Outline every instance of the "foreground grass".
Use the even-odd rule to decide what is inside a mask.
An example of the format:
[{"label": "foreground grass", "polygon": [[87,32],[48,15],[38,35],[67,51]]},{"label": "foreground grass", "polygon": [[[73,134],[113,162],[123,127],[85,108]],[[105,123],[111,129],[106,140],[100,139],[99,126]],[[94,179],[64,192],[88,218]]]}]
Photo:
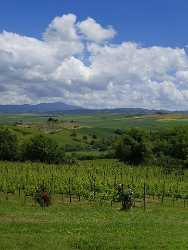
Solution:
[{"label": "foreground grass", "polygon": [[25,205],[19,200],[11,199],[7,201],[1,199],[0,208],[0,249],[4,250],[15,249],[13,250],[32,249],[42,250],[61,249],[65,250],[74,249],[91,250],[114,249],[112,250],[121,249],[156,249],[168,249],[170,250],[175,249],[182,250],[187,249],[188,243],[187,233],[188,231],[188,214],[186,208],[174,207],[151,206],[144,212],[142,208],[135,208],[127,212],[120,211],[118,206],[110,207],[109,203],[101,206],[91,203],[85,203],[63,204],[57,203],[50,207],[44,210],[28,201]]}]

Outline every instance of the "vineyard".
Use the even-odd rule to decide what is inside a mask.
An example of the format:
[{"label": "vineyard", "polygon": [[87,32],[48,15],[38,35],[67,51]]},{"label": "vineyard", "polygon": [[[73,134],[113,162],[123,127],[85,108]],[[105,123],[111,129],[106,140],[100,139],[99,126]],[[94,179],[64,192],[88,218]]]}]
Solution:
[{"label": "vineyard", "polygon": [[168,200],[173,206],[178,202],[182,204],[182,207],[186,207],[188,198],[188,171],[171,170],[169,171],[162,168],[151,166],[144,167],[144,166],[133,167],[125,165],[115,160],[97,160],[93,161],[83,161],[70,165],[51,165],[35,163],[18,163],[0,162],[0,199],[8,199],[13,195],[22,198],[30,197],[32,200],[37,188],[41,185],[45,186],[46,190],[50,193],[52,197],[60,197],[62,201],[67,202],[83,201],[108,202],[110,204],[117,191],[117,185],[121,183],[127,188],[127,185],[131,186],[136,205],[140,204],[146,206],[148,202],[154,202],[163,203]]}]

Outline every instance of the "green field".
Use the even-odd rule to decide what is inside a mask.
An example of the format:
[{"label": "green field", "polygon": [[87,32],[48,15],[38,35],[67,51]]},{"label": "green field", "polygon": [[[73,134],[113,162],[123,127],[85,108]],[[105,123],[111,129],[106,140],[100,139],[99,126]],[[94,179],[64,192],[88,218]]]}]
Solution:
[{"label": "green field", "polygon": [[96,128],[100,129],[107,128],[112,129],[116,128],[135,127],[167,126],[188,125],[188,115],[180,114],[164,114],[158,115],[160,114],[152,115],[130,115],[122,114],[104,113],[100,113],[82,114],[0,114],[0,124],[13,124],[17,122],[22,122],[28,124],[36,123],[38,124],[43,123],[47,121],[48,117],[55,117],[64,122],[73,121],[78,122],[81,128]]},{"label": "green field", "polygon": [[43,210],[39,207],[34,206],[32,202],[27,201],[25,205],[17,199],[9,198],[9,201],[1,200],[0,207],[0,249],[5,250],[45,249],[64,250],[72,250],[76,249],[87,250],[124,250],[128,249],[149,250],[156,250],[160,249],[171,250],[186,250],[188,245],[187,230],[188,232],[188,216],[186,208],[178,207],[173,208],[170,206],[151,206],[144,212],[142,208],[134,208],[127,212],[120,211],[118,206],[110,207],[109,203],[102,206],[94,203],[79,203],[65,204],[61,202],[55,204],[47,209]]}]

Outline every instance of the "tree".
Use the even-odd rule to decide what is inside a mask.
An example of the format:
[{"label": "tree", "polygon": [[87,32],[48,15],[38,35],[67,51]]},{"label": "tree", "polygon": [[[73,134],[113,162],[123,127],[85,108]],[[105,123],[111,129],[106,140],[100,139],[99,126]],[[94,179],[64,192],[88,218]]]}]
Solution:
[{"label": "tree", "polygon": [[6,129],[1,129],[0,132],[0,160],[16,160],[18,156],[18,142],[16,134],[11,131],[12,130]]},{"label": "tree", "polygon": [[177,127],[179,128],[175,128],[161,129],[159,130],[153,134],[151,140],[153,143],[153,151],[157,159],[157,162],[160,163],[160,162],[166,167],[178,166],[186,164],[187,166],[188,158],[188,129],[185,127]]},{"label": "tree", "polygon": [[31,138],[30,141],[24,144],[23,157],[24,160],[38,161],[42,162],[53,163],[60,163],[64,161],[64,151],[54,140],[49,137],[45,135],[39,134],[41,135],[37,135]]},{"label": "tree", "polygon": [[122,129],[118,128],[116,129],[115,129],[114,133],[118,135],[122,135],[124,133]]},{"label": "tree", "polygon": [[97,139],[97,135],[95,134],[93,134],[92,136],[92,140],[93,138],[94,140]]},{"label": "tree", "polygon": [[85,134],[83,137],[83,141],[84,139],[86,141],[88,138]]},{"label": "tree", "polygon": [[121,137],[116,145],[115,150],[115,156],[122,161],[126,163],[136,165],[148,162],[153,156],[151,146],[146,134],[144,131],[137,129],[132,129],[128,131],[123,135]]},{"label": "tree", "polygon": [[187,160],[188,158],[188,130],[184,128],[175,128],[172,135],[169,139],[169,155],[174,158],[181,160]]}]

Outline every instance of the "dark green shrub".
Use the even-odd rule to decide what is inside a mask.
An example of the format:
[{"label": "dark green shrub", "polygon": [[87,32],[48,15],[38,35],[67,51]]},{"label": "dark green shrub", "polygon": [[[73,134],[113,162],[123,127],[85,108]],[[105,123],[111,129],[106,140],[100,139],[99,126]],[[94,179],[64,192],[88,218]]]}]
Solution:
[{"label": "dark green shrub", "polygon": [[125,132],[123,130],[118,128],[119,129],[117,129],[113,132],[118,135],[121,135]]},{"label": "dark green shrub", "polygon": [[84,139],[86,141],[88,138],[85,134],[83,137],[83,141]]},{"label": "dark green shrub", "polygon": [[0,160],[16,160],[18,157],[18,140],[16,134],[11,131],[12,130],[6,129],[1,129],[0,132]]},{"label": "dark green shrub", "polygon": [[93,134],[92,136],[92,140],[93,138],[94,140],[97,139],[97,135],[95,134]]},{"label": "dark green shrub", "polygon": [[75,137],[77,136],[76,130],[75,132],[74,129],[70,136]]},{"label": "dark green shrub", "polygon": [[153,155],[151,145],[148,139],[147,135],[143,130],[135,129],[131,129],[125,133],[119,140],[115,147],[115,156],[122,161],[126,163],[136,165],[148,162],[149,160],[153,158]]},{"label": "dark green shrub", "polygon": [[23,160],[37,161],[41,162],[54,163],[60,163],[64,161],[64,149],[60,147],[59,146],[54,140],[45,135],[40,134],[33,137],[28,142],[23,145]]}]

